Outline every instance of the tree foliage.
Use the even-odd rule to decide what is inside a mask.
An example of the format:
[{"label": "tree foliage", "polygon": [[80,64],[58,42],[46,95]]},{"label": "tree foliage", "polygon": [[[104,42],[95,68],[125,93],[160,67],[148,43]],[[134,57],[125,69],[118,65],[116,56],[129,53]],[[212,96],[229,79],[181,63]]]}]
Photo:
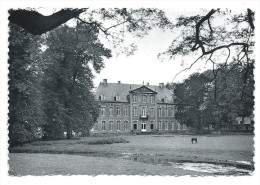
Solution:
[{"label": "tree foliage", "polygon": [[[182,83],[175,84],[174,87],[175,100],[177,104],[177,108],[176,119],[182,123],[189,125],[198,133],[204,129],[202,128],[207,128],[212,127],[219,131],[224,127],[229,128],[236,122],[236,117],[249,117],[253,115],[254,105],[254,97],[253,93],[254,91],[253,64],[249,67],[248,76],[248,80],[246,83],[246,91],[244,92],[243,99],[241,99],[241,92],[243,88],[244,78],[243,67],[238,68],[234,68],[234,63],[228,65],[226,70],[221,70],[216,78],[214,78],[214,84],[212,80],[214,73],[212,69],[200,74],[198,73],[192,75]],[[230,68],[233,68],[231,71]]]},{"label": "tree foliage", "polygon": [[42,89],[39,79],[39,70],[40,56],[37,54],[41,53],[40,48],[40,38],[33,36],[22,29],[16,25],[10,24],[9,51],[9,120],[9,133],[10,143],[23,142],[37,138],[38,128],[42,123],[42,119],[43,117],[41,103],[42,105],[42,97],[41,99]]},{"label": "tree foliage", "polygon": [[63,136],[63,132],[67,131],[67,138],[71,137],[71,130],[86,133],[92,126],[98,116],[99,110],[93,91],[93,75],[90,66],[91,63],[95,71],[99,71],[104,67],[103,60],[104,57],[111,58],[111,51],[103,47],[103,46],[98,40],[97,30],[89,30],[91,29],[88,25],[78,24],[75,29],[67,26],[62,26],[50,32],[46,40],[46,45],[48,46],[43,55],[45,65],[43,83],[45,94],[45,108],[47,123],[44,127],[48,137],[53,138],[57,137],[59,138]]}]

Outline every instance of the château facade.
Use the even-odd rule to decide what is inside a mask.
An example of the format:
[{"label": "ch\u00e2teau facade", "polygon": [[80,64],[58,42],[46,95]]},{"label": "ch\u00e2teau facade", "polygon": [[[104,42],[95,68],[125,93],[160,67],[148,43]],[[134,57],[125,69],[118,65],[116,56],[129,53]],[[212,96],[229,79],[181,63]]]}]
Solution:
[{"label": "ch\u00e2teau facade", "polygon": [[124,84],[119,81],[116,83],[108,83],[106,78],[97,87],[95,94],[100,106],[100,114],[91,131],[92,134],[105,133],[129,133],[133,132],[137,133],[144,132],[161,132],[165,133],[176,132],[186,132],[186,125],[181,124],[175,120],[175,105],[173,101],[173,93],[161,83],[157,86],[148,84],[144,85],[134,84]]}]

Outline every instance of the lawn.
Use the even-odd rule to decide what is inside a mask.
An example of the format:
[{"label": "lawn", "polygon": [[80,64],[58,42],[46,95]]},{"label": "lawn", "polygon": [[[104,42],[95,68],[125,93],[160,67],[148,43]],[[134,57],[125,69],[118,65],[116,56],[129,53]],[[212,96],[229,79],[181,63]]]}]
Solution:
[{"label": "lawn", "polygon": [[[110,139],[110,141],[112,136],[100,137],[94,137],[82,138],[78,140],[40,141],[11,149],[11,153],[19,152],[20,153],[39,153],[60,154],[73,154],[79,157],[92,158],[98,166],[98,160],[105,160],[108,166],[116,167],[116,163],[112,162],[114,160],[121,160],[131,166],[131,164],[138,165],[149,165],[156,166],[156,168],[162,164],[165,169],[168,164],[176,163],[191,162],[216,164],[227,165],[231,165],[252,170],[253,158],[254,155],[253,136],[251,135],[214,136],[215,137],[202,136],[198,136],[198,144],[191,144],[191,136],[179,135],[172,135],[168,136],[164,135],[160,136],[144,135],[134,136],[128,135],[130,136],[118,136],[125,141],[129,141],[129,143],[125,142],[112,144],[96,144],[98,145],[89,144],[99,140]],[[28,154],[21,155],[24,157],[19,157],[12,153],[9,162],[11,164],[23,159]],[[104,169],[103,173],[107,174],[111,171]],[[129,171],[136,172],[136,170],[133,166]],[[10,170],[14,170],[13,173],[16,174],[15,169],[12,169],[12,165],[10,165]],[[150,175],[157,171],[155,170],[151,170]],[[96,170],[92,167],[93,172]],[[41,154],[33,154],[36,155],[43,155]],[[67,156],[72,157],[72,155]],[[179,173],[186,174],[181,172]]]}]

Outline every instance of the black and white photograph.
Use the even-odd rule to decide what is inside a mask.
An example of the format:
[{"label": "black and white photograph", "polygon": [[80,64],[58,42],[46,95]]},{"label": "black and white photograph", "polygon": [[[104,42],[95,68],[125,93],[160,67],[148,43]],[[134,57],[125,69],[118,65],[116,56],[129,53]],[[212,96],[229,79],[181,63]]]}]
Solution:
[{"label": "black and white photograph", "polygon": [[[154,184],[163,183],[192,184],[246,183],[255,184],[259,183],[257,175],[259,171],[259,145],[259,130],[257,110],[257,84],[259,52],[259,1],[223,1],[219,3],[180,1],[132,1],[78,1],[57,1],[53,4],[49,1],[22,1],[16,4],[1,0],[1,102],[1,158],[1,183],[36,183],[27,178],[38,179],[38,184],[75,184],[87,182],[84,178],[90,179],[89,183],[132,183],[145,183]],[[48,178],[65,179],[53,181]]]}]

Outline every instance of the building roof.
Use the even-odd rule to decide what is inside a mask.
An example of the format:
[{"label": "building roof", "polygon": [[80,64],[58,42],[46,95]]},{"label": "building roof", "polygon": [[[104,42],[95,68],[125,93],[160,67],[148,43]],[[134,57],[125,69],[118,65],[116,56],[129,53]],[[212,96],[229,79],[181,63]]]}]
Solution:
[{"label": "building roof", "polygon": [[130,93],[130,91],[132,91],[141,87],[144,86],[148,88],[157,93],[157,102],[162,102],[162,99],[164,99],[164,103],[173,103],[172,98],[172,92],[164,86],[162,87],[154,85],[149,85],[131,84],[117,83],[113,83],[101,82],[99,86],[97,88],[95,93],[97,98],[99,99],[101,95],[104,95],[105,97],[105,101],[115,101],[115,96],[118,95],[120,96],[120,102],[128,102],[127,95],[131,94]]}]

